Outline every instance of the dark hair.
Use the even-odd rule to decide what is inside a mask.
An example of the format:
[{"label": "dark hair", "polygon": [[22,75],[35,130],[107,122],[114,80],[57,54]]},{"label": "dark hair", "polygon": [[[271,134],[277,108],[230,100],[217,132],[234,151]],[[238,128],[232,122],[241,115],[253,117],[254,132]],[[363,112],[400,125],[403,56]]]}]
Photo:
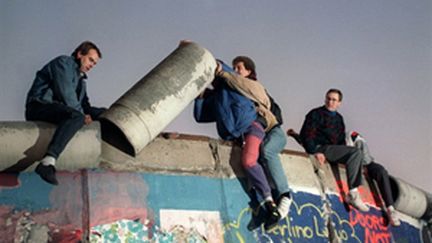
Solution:
[{"label": "dark hair", "polygon": [[337,93],[339,96],[339,101],[342,101],[343,96],[342,92],[338,89],[332,88],[333,89],[329,89],[326,94],[326,96],[330,93]]},{"label": "dark hair", "polygon": [[83,55],[87,55],[90,50],[93,49],[96,51],[100,59],[101,57],[102,59],[102,55],[98,47],[93,43],[89,41],[84,41],[73,51],[72,56],[76,58],[77,58],[78,53],[80,53]]},{"label": "dark hair", "polygon": [[232,64],[234,66],[238,63],[243,62],[245,67],[247,70],[251,71],[251,72],[247,78],[255,80],[257,80],[257,77],[255,65],[254,61],[250,58],[246,56],[238,56],[233,59]]}]

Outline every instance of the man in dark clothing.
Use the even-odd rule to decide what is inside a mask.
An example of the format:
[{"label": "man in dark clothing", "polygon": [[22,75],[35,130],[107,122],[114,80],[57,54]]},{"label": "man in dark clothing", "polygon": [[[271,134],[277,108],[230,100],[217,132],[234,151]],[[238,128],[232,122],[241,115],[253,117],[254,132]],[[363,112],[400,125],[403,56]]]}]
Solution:
[{"label": "man in dark clothing", "polygon": [[87,78],[86,73],[90,71],[98,62],[101,57],[101,53],[96,45],[86,40],[77,47],[71,56],[60,56],[53,59],[40,70],[36,74],[35,79],[27,95],[26,106],[26,120],[33,121],[44,121],[58,125],[57,126],[44,157],[37,166],[35,171],[42,179],[51,184],[57,185],[55,163],[59,156],[76,132],[85,124],[89,124],[98,117],[106,109],[102,108],[91,107],[87,96],[85,79]]},{"label": "man in dark clothing", "polygon": [[362,168],[363,154],[358,148],[346,146],[345,141],[345,127],[343,117],[337,112],[342,100],[342,91],[335,89],[330,89],[326,94],[325,105],[312,110],[307,114],[300,133],[300,140],[307,153],[313,154],[318,161],[323,164],[327,161],[332,164],[341,163],[346,165],[348,184],[350,191],[346,199],[347,203],[362,211],[369,211],[368,205],[365,205],[361,199],[357,188],[361,185]]},{"label": "man in dark clothing", "polygon": [[363,154],[363,166],[366,168],[368,177],[376,181],[381,195],[384,201],[389,222],[393,226],[398,226],[402,223],[399,218],[399,214],[394,207],[394,197],[393,193],[391,189],[391,184],[389,174],[385,167],[375,161],[370,152],[366,141],[358,132],[352,131],[347,135],[346,142],[348,146],[352,146],[358,148]]}]

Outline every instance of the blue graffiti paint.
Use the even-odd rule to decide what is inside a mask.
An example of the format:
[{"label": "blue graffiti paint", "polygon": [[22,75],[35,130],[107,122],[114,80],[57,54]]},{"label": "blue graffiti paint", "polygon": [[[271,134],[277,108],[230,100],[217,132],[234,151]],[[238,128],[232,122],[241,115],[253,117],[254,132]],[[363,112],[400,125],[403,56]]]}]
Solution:
[{"label": "blue graffiti paint", "polygon": [[49,200],[49,195],[53,187],[53,186],[42,181],[39,176],[33,173],[22,173],[19,177],[21,183],[20,184],[19,188],[0,188],[0,205],[11,205],[17,210],[37,211],[52,207]]},{"label": "blue graffiti paint", "polygon": [[[252,219],[256,219],[266,214],[261,207],[254,212],[250,209],[251,199],[246,193],[244,187],[245,181],[237,179],[223,179],[197,176],[177,175],[166,175],[150,173],[130,173],[122,175],[122,180],[127,187],[127,178],[134,177],[135,181],[130,183],[140,182],[145,187],[135,187],[128,189],[126,194],[134,200],[147,200],[144,204],[155,220],[149,229],[146,225],[135,223],[130,227],[126,227],[132,234],[155,239],[160,224],[159,213],[161,209],[195,210],[200,211],[219,211],[224,229],[224,238],[226,242],[293,242],[328,242],[328,228],[324,225],[322,204],[319,196],[301,191],[293,193],[294,200],[288,217],[280,221],[278,226],[266,233],[261,225],[252,225]],[[390,227],[384,223],[381,211],[373,208],[367,214],[347,209],[336,195],[329,195],[333,211],[332,220],[339,238],[346,242],[376,242],[383,239],[390,239],[399,242],[421,242],[420,230],[415,227],[404,222],[400,227]],[[54,209],[50,201],[50,196],[55,188],[41,181],[35,173],[23,173],[20,177],[21,183],[18,188],[2,188],[0,192],[0,206],[13,206],[14,210],[34,211],[32,212]],[[102,193],[103,188],[98,187],[98,183],[102,181],[108,183],[107,188],[112,184],[115,192],[121,189],[114,186],[118,182],[113,172],[98,171],[93,173],[89,173],[90,193]],[[66,176],[72,181],[79,182],[80,173],[65,175],[59,173],[59,177]],[[105,232],[96,226],[106,237],[114,239],[116,230]],[[81,207],[78,199],[73,207]],[[112,224],[122,225],[123,221],[117,221]],[[165,236],[164,241],[170,242]],[[113,198],[119,194],[113,193]],[[145,192],[140,190],[144,188]]]}]

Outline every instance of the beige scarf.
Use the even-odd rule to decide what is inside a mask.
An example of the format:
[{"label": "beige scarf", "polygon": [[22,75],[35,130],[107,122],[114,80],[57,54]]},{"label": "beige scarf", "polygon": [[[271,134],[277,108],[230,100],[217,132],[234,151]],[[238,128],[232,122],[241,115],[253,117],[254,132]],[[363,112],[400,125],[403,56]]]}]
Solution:
[{"label": "beige scarf", "polygon": [[257,111],[257,113],[263,117],[266,120],[267,126],[265,129],[266,132],[272,129],[278,123],[276,118],[271,111],[271,103],[269,98],[266,92],[264,87],[257,81],[242,77],[242,76],[227,72],[223,71],[219,71],[216,75],[224,78],[229,86],[234,89],[241,93],[241,94],[255,102]]}]

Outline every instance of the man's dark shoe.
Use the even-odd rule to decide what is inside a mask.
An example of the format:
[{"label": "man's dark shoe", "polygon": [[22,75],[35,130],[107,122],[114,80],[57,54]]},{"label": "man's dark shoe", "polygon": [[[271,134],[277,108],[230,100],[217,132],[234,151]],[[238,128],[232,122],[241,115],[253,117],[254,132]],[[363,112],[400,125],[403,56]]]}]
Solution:
[{"label": "man's dark shoe", "polygon": [[273,202],[266,202],[265,207],[266,205],[267,213],[267,219],[265,220],[264,227],[266,231],[271,229],[278,225],[278,223],[281,218],[281,216],[279,212],[275,203]]},{"label": "man's dark shoe", "polygon": [[46,166],[41,163],[39,163],[35,170],[36,173],[45,181],[53,185],[58,185],[58,182],[56,178],[56,170],[54,166],[52,165],[50,165]]}]

